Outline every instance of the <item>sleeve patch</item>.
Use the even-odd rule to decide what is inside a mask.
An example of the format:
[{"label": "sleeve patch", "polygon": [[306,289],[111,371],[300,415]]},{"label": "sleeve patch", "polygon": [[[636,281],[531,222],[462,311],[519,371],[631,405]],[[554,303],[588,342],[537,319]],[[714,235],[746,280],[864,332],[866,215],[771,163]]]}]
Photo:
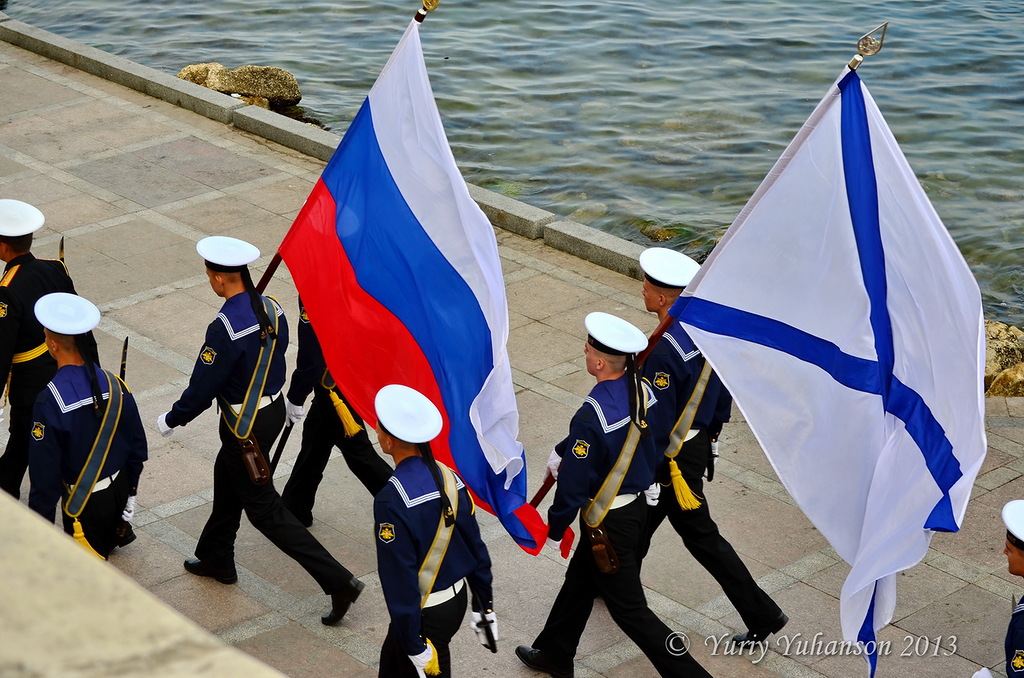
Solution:
[{"label": "sleeve patch", "polygon": [[8,314],[8,304],[4,302],[0,302],[0,318],[5,318]]},{"label": "sleeve patch", "polygon": [[395,533],[394,524],[383,522],[379,524],[378,533],[378,537],[382,542],[387,543],[394,541],[395,537]]},{"label": "sleeve patch", "polygon": [[1011,660],[1010,664],[1016,674],[1016,672],[1024,671],[1024,650],[1016,650],[1015,654]]},{"label": "sleeve patch", "polygon": [[580,439],[577,439],[572,448],[572,452],[577,458],[582,459],[586,458],[588,454],[590,445],[589,443]]},{"label": "sleeve patch", "polygon": [[43,440],[45,428],[44,425],[39,422],[35,422],[31,431],[32,438],[37,441]]},{"label": "sleeve patch", "polygon": [[204,364],[209,365],[213,364],[216,356],[216,352],[211,348],[207,345],[200,354],[200,359]]},{"label": "sleeve patch", "polygon": [[670,378],[668,373],[664,372],[656,372],[653,382],[653,385],[659,389],[663,390],[669,387],[670,383]]}]

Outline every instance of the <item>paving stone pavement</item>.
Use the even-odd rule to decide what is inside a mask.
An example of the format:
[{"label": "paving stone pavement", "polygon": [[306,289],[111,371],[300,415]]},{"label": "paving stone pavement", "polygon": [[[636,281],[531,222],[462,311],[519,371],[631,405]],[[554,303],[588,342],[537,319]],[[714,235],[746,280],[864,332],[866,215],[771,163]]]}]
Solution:
[{"label": "paving stone pavement", "polygon": [[[56,256],[59,238],[66,238],[67,261],[80,293],[98,304],[104,315],[97,334],[105,364],[116,364],[125,335],[131,346],[127,376],[147,425],[151,453],[139,489],[138,541],[113,555],[109,563],[192,621],[290,676],[373,676],[388,620],[376,571],[370,497],[335,454],[318,495],[312,533],[368,586],[339,627],[324,628],[317,617],[329,604],[312,579],[243,520],[237,543],[238,585],[226,586],[182,571],[210,509],[217,438],[212,410],[167,440],[157,434],[154,422],[183,389],[206,327],[221,304],[210,289],[193,244],[205,235],[222,234],[248,239],[265,253],[254,269],[261,273],[322,169],[322,162],[0,41],[0,196],[35,203],[48,217],[33,249],[40,256]],[[661,530],[643,572],[651,607],[675,629],[688,636],[693,654],[715,677],[842,677],[864,675],[864,659],[839,652],[838,595],[848,569],[790,499],[739,413],[723,432],[718,474],[706,494],[719,525],[758,579],[790,616],[791,622],[763,656],[736,656],[714,641],[741,629],[739,618],[711,577],[694,562],[668,527]],[[1024,496],[1024,399],[988,399],[989,452],[960,533],[937,535],[924,562],[899,576],[899,600],[894,621],[880,636],[891,644],[879,664],[878,677],[969,676],[980,666],[1000,666],[1004,631],[1020,583],[1006,573],[1000,510],[1003,502]],[[584,314],[597,309],[618,314],[649,331],[656,324],[641,306],[638,282],[506,231],[497,231],[510,308],[510,349],[532,489],[537,486],[549,450],[564,434],[569,419],[592,384],[582,360]],[[494,562],[496,608],[501,627],[500,653],[489,655],[466,629],[452,643],[456,676],[532,676],[511,653],[516,644],[529,643],[541,627],[564,573],[565,562],[550,555],[527,556],[507,538],[495,518],[482,515],[480,522]],[[577,657],[576,676],[653,677],[652,667],[598,604]],[[269,287],[295,319],[296,295],[285,267],[280,268]],[[274,480],[280,488],[290,471],[300,436],[294,435]]]}]

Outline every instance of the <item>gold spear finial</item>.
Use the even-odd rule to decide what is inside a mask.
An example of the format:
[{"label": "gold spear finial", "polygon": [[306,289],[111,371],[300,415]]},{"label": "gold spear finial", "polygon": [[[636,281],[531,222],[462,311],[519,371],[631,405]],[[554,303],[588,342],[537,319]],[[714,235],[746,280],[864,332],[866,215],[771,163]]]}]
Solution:
[{"label": "gold spear finial", "polygon": [[418,10],[414,18],[418,22],[422,23],[427,14],[427,12],[435,10],[439,4],[439,0],[422,0],[422,8]]},{"label": "gold spear finial", "polygon": [[[856,70],[863,61],[864,57],[873,55],[878,53],[882,48],[888,24],[888,22],[885,22],[860,38],[857,43],[858,54],[854,56],[848,65],[851,70]],[[880,32],[879,37],[873,37]]]}]

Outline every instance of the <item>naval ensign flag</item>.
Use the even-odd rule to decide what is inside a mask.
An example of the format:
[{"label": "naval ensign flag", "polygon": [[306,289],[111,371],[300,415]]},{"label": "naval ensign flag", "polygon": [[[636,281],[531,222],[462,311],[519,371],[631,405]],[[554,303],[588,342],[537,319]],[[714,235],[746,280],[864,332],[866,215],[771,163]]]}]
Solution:
[{"label": "naval ensign flag", "polygon": [[[681,321],[728,387],[782,481],[802,510],[852,568],[841,592],[841,620],[845,640],[874,644],[875,632],[891,621],[895,603],[895,574],[920,562],[935,531],[958,531],[986,446],[983,415],[983,322],[979,290],[970,270],[932,207],[871,96],[856,73],[848,70],[828,92],[688,287]],[[869,656],[870,672],[874,672],[877,656]]]}]

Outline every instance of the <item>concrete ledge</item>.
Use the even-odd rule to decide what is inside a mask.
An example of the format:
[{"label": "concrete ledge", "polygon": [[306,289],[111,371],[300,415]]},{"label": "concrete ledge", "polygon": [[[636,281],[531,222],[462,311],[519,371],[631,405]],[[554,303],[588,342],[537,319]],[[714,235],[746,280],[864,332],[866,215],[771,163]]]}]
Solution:
[{"label": "concrete ledge", "polygon": [[638,261],[640,254],[645,248],[640,245],[584,225],[570,221],[559,221],[544,226],[544,241],[547,245],[635,279],[641,279],[641,271]]},{"label": "concrete ledge", "polygon": [[544,226],[556,220],[558,216],[544,210],[472,184],[467,184],[471,196],[477,203],[493,225],[531,239],[543,238]]},{"label": "concrete ledge", "polygon": [[340,137],[328,131],[298,121],[260,107],[248,105],[233,112],[231,123],[238,128],[265,138],[286,147],[327,162],[341,141]]},{"label": "concrete ledge", "polygon": [[2,12],[0,12],[0,23],[10,20],[9,16]]},{"label": "concrete ledge", "polygon": [[244,102],[167,74],[18,21],[10,19],[0,23],[0,39],[14,45],[165,101],[221,122],[230,124],[233,110],[245,106]]},{"label": "concrete ledge", "polygon": [[279,678],[283,675],[207,633],[152,596],[112,566],[93,557],[69,537],[3,492],[0,496],[0,538],[6,555],[0,562],[0,577],[7,584],[0,589],[0,674],[24,676],[118,676],[124,678]]}]

